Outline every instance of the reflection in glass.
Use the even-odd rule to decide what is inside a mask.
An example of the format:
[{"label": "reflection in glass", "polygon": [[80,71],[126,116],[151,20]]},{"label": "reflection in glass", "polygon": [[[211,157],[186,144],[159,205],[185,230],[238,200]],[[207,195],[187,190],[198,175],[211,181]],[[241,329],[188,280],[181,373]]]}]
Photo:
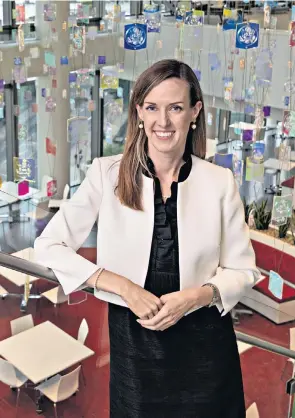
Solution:
[{"label": "reflection in glass", "polygon": [[[5,117],[4,118],[0,118],[0,174],[1,180],[0,178],[0,183],[7,180],[7,147],[6,130],[6,126]],[[5,107],[5,103],[3,103],[3,116],[5,116]]]},{"label": "reflection in glass", "polygon": [[17,101],[19,108],[19,114],[17,118],[17,127],[16,131],[18,142],[18,157],[25,159],[32,159],[35,161],[36,177],[36,184],[38,184],[37,173],[38,171],[37,166],[38,162],[37,157],[37,115],[33,110],[32,105],[36,103],[36,88],[35,81],[28,81],[28,82],[21,84],[17,91]]},{"label": "reflection in glass", "polygon": [[127,128],[128,112],[130,89],[130,81],[119,79],[119,89],[103,89],[104,95],[103,118],[104,122],[103,139],[103,155],[106,156],[119,154],[123,152]]},{"label": "reflection in glass", "polygon": [[73,83],[70,83],[70,113],[71,117],[79,116],[82,117],[87,117],[89,126],[88,131],[88,140],[83,142],[79,141],[70,144],[70,186],[78,185],[83,181],[87,169],[87,165],[91,159],[91,137],[92,113],[89,109],[89,101],[92,100],[92,88],[94,81],[94,73],[90,72],[86,75],[84,69],[76,72],[77,76],[77,82]]}]

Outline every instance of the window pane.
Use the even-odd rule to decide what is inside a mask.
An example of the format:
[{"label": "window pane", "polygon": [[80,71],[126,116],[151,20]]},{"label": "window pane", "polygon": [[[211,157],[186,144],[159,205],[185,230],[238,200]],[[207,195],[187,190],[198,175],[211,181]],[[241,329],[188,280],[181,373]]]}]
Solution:
[{"label": "window pane", "polygon": [[[23,24],[23,28],[24,34],[25,39],[31,39],[36,37],[36,34],[32,26],[35,22],[36,12],[36,0],[16,0],[15,5],[15,21],[17,25]],[[14,42],[16,34],[15,29],[12,33],[12,39]]]},{"label": "window pane", "polygon": [[[104,120],[103,141],[103,155],[106,156],[119,154],[123,152],[127,128],[128,112],[129,99],[130,95],[131,82],[121,79],[119,82],[120,91],[118,96],[118,90],[110,89],[104,89],[104,96],[103,119]],[[123,97],[120,96],[122,92]]]},{"label": "window pane", "polygon": [[32,108],[32,104],[36,103],[36,90],[35,81],[28,81],[28,82],[21,84],[19,89],[17,89],[17,100],[19,107],[19,114],[17,122],[18,155],[20,158],[33,159],[35,162],[35,166],[36,180],[35,184],[38,184],[37,173],[38,173],[37,164],[37,120],[36,113],[33,112]]},{"label": "window pane", "polygon": [[15,4],[16,12],[16,24],[25,22],[28,23],[33,23],[35,22],[36,10],[36,0],[31,0],[27,1],[21,0],[16,0]]},{"label": "window pane", "polygon": [[0,0],[0,19],[2,23],[3,26],[3,0]]},{"label": "window pane", "polygon": [[[128,1],[119,1],[119,5],[121,6],[121,12],[125,12],[125,15],[130,15],[130,0]],[[104,0],[105,12],[105,13],[109,13],[114,11],[114,5],[117,4],[117,1],[112,1]]]},{"label": "window pane", "polygon": [[84,178],[86,170],[86,165],[91,159],[91,135],[92,113],[88,108],[89,100],[92,100],[92,87],[94,83],[94,74],[90,73],[90,76],[82,77],[79,82],[70,84],[70,110],[71,118],[76,117],[88,117],[88,140],[85,142],[78,141],[77,143],[70,143],[70,186],[74,186],[80,184]]},{"label": "window pane", "polygon": [[[6,127],[5,118],[1,118],[0,121],[0,174],[2,181],[6,181],[7,179],[7,146],[6,131]],[[5,105],[4,103],[3,115],[5,116]]]}]

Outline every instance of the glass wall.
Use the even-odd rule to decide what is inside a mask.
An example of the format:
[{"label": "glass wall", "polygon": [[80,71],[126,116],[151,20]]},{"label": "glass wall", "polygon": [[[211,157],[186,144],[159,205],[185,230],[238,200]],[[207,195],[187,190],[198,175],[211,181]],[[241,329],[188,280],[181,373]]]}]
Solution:
[{"label": "glass wall", "polygon": [[0,178],[0,183],[7,180],[7,143],[6,130],[6,126],[5,111],[6,113],[5,102],[4,104],[3,102],[1,110],[0,108],[1,113],[0,124],[0,174],[1,180]]},{"label": "glass wall", "polygon": [[114,11],[114,5],[118,3],[121,7],[121,12],[126,14],[124,15],[126,16],[130,15],[131,11],[130,10],[130,6],[131,0],[127,1],[122,1],[116,2],[118,1],[112,1],[104,0],[103,2],[106,14],[111,13]]},{"label": "glass wall", "polygon": [[105,89],[103,97],[103,119],[104,123],[103,136],[103,155],[105,156],[119,154],[123,152],[127,128],[128,110],[131,87],[132,82],[125,80],[119,79],[119,89]]},{"label": "glass wall", "polygon": [[37,114],[36,116],[37,109],[35,105],[36,103],[36,90],[35,79],[22,84],[17,89],[17,107],[15,109],[15,113],[17,117],[17,127],[16,132],[18,144],[18,158],[33,159],[35,162],[36,184],[38,183],[37,172],[38,172],[37,167]]},{"label": "glass wall", "polygon": [[85,176],[85,168],[91,160],[91,148],[92,116],[92,111],[90,109],[89,104],[92,100],[93,88],[95,75],[92,71],[83,70],[76,71],[78,83],[70,83],[70,114],[71,118],[84,118],[88,120],[88,139],[81,141],[79,140],[70,144],[70,186],[75,186],[81,183]]}]

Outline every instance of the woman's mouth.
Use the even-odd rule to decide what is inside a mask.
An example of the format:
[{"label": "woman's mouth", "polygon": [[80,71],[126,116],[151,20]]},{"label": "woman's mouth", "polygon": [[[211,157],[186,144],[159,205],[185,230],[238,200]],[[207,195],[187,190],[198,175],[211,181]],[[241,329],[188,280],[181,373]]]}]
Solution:
[{"label": "woman's mouth", "polygon": [[174,135],[175,131],[154,131],[155,135],[160,139],[163,140],[167,140],[169,139]]}]

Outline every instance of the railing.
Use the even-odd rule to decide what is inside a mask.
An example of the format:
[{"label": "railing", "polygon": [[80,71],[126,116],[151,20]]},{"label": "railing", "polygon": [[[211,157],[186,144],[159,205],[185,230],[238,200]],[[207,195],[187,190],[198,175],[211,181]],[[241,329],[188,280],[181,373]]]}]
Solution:
[{"label": "railing", "polygon": [[[3,252],[0,252],[0,266],[1,266],[32,276],[47,280],[51,282],[58,283],[58,281],[54,273],[51,269],[44,267],[36,263],[26,260],[7,254]],[[270,352],[272,352],[295,360],[295,351],[288,349],[283,347],[249,335],[241,332],[236,331],[237,340],[243,342]],[[83,291],[93,294],[92,288],[84,288]]]}]

